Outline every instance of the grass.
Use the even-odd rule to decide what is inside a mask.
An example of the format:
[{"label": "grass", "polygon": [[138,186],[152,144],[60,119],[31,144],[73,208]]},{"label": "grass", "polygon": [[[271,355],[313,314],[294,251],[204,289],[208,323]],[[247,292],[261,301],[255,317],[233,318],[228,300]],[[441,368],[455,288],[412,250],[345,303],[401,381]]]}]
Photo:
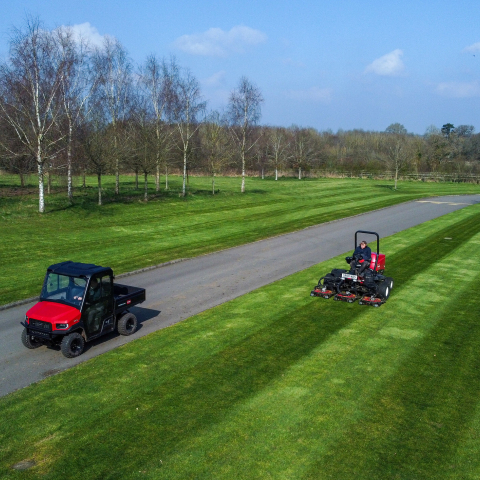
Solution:
[{"label": "grass", "polygon": [[294,179],[264,180],[257,178],[247,179],[247,194],[240,194],[240,180],[236,178],[217,178],[216,185],[220,190],[214,197],[210,193],[210,178],[191,177],[188,198],[180,198],[181,178],[171,177],[169,191],[156,194],[152,189],[150,202],[143,202],[142,190],[135,190],[133,177],[122,177],[121,182],[122,195],[117,198],[113,194],[113,178],[104,178],[106,205],[99,207],[95,202],[94,178],[88,178],[87,189],[76,189],[75,204],[68,205],[63,187],[55,185],[56,192],[47,197],[47,212],[41,216],[36,210],[38,206],[33,185],[15,189],[16,177],[0,176],[0,225],[4,247],[0,252],[1,275],[0,280],[0,305],[39,294],[46,266],[65,260],[71,260],[110,266],[118,274],[176,259],[199,255],[299,229],[316,224],[427,196],[468,193],[480,193],[480,186],[469,184],[406,182],[400,183],[397,191],[383,181],[342,179],[322,179],[298,181]]},{"label": "grass", "polygon": [[[480,277],[477,267],[480,250],[480,206],[475,205],[382,240],[382,249],[387,255],[387,270],[396,283],[389,301],[379,309],[308,297],[319,276],[344,263],[342,256],[308,269],[122,347],[0,399],[0,477],[7,479],[119,479],[370,479],[475,479],[480,477],[479,401],[480,385],[478,305],[475,293]],[[10,466],[24,459],[35,459],[36,467],[20,473],[12,470]]]}]

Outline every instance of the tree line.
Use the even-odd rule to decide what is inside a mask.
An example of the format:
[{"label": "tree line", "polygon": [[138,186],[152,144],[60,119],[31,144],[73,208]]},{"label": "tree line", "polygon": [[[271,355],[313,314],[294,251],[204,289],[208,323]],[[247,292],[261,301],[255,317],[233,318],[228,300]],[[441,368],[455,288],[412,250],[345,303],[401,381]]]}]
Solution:
[{"label": "tree line", "polygon": [[[96,174],[98,181],[98,203],[102,204],[102,175],[115,174],[115,194],[120,192],[120,173],[133,173],[144,180],[144,199],[148,201],[148,181],[153,178],[156,191],[168,187],[168,176],[173,170],[183,176],[182,195],[186,195],[188,174],[195,171],[212,176],[212,194],[215,194],[215,176],[232,170],[241,175],[241,192],[245,192],[245,177],[253,170],[278,177],[286,171],[294,171],[298,178],[315,173],[369,172],[373,174],[388,170],[395,173],[395,185],[399,175],[406,172],[450,172],[479,173],[480,136],[474,133],[474,126],[445,124],[441,128],[429,127],[423,136],[409,134],[401,124],[392,124],[383,132],[368,132],[361,130],[330,132],[294,126],[288,128],[260,125],[261,109],[264,100],[259,87],[243,76],[230,96],[224,111],[208,111],[199,82],[187,68],[180,67],[174,58],[162,59],[150,54],[141,65],[135,65],[120,42],[112,37],[105,37],[101,46],[91,46],[85,39],[76,37],[70,26],[46,30],[39,19],[27,19],[24,29],[14,29],[10,41],[9,57],[0,66],[0,161],[3,169],[19,175],[22,186],[25,176],[36,172],[38,177],[39,211],[45,211],[45,182],[53,174],[66,176],[68,199],[73,202],[73,176]],[[164,185],[159,184],[163,175]]]}]

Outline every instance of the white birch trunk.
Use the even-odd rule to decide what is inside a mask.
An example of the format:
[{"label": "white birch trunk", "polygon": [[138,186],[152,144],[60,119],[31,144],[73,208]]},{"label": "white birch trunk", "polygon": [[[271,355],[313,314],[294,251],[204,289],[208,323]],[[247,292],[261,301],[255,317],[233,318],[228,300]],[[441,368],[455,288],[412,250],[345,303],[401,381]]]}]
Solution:
[{"label": "white birch trunk", "polygon": [[44,188],[44,178],[43,165],[41,162],[41,155],[39,152],[39,156],[37,158],[38,181],[39,187],[39,211],[40,213],[44,213],[45,209]]},{"label": "white birch trunk", "polygon": [[72,124],[69,117],[69,122],[67,144],[67,193],[70,203],[73,203],[73,198],[72,175],[72,130],[73,132]]}]

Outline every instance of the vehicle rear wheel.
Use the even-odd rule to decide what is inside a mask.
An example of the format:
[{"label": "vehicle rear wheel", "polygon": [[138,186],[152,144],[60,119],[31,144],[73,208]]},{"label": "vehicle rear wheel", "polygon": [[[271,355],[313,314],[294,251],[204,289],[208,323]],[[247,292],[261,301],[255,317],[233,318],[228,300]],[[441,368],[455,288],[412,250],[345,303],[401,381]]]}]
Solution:
[{"label": "vehicle rear wheel", "polygon": [[118,321],[117,329],[119,334],[127,336],[133,334],[137,329],[137,319],[135,315],[131,313],[127,313],[121,317]]},{"label": "vehicle rear wheel", "polygon": [[386,277],[384,281],[385,284],[386,282],[389,286],[390,290],[394,289],[393,288],[394,282],[393,278],[389,277]]},{"label": "vehicle rear wheel", "polygon": [[27,329],[25,328],[24,328],[21,335],[21,339],[22,343],[26,348],[33,349],[40,347],[42,344],[41,340],[36,339],[38,338],[33,337],[27,333]]},{"label": "vehicle rear wheel", "polygon": [[384,300],[387,300],[390,294],[390,287],[388,282],[384,281],[385,282],[380,283],[377,288],[377,294],[382,297],[383,297]]},{"label": "vehicle rear wheel", "polygon": [[84,347],[85,342],[83,336],[77,332],[73,332],[62,339],[61,346],[61,351],[64,356],[68,358],[73,358],[79,356],[83,353]]}]

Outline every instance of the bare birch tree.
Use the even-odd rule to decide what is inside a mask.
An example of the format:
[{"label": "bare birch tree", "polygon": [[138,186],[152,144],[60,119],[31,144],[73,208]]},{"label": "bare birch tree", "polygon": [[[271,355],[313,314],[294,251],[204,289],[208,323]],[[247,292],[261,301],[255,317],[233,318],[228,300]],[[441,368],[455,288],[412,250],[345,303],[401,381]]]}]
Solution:
[{"label": "bare birch tree", "polygon": [[206,157],[207,167],[212,178],[212,194],[215,195],[215,180],[216,176],[227,164],[231,158],[231,153],[229,147],[228,134],[225,127],[225,121],[218,111],[213,111],[208,116],[202,127],[202,153]]},{"label": "bare birch tree", "polygon": [[[155,171],[156,165],[157,167],[155,124],[150,121],[147,103],[147,98],[138,95],[137,100],[133,109],[132,109],[128,124],[129,134],[129,141],[130,147],[128,151],[129,160],[128,164],[133,167],[138,177],[138,172],[142,172],[144,179],[144,200],[148,202],[148,175]],[[138,187],[138,179],[136,182]]]},{"label": "bare birch tree", "polygon": [[38,19],[28,19],[25,30],[15,29],[10,42],[10,52],[8,62],[0,66],[0,114],[5,123],[17,137],[21,145],[21,152],[9,151],[13,155],[25,155],[26,150],[35,158],[38,176],[39,194],[39,212],[43,213],[45,209],[44,186],[44,166],[49,157],[55,156],[62,147],[62,141],[66,135],[57,127],[62,123],[61,119],[63,112],[60,96],[61,85],[68,70],[68,59],[52,33],[43,29]]},{"label": "bare birch tree", "polygon": [[310,168],[313,159],[316,153],[315,147],[312,136],[312,132],[308,129],[291,126],[292,139],[290,146],[291,149],[290,156],[292,168],[298,170],[298,179],[302,180],[302,170],[304,171]]},{"label": "bare birch tree", "polygon": [[120,149],[121,143],[119,136],[121,133],[121,124],[124,120],[127,113],[129,97],[132,84],[132,65],[126,51],[119,41],[111,37],[105,37],[103,47],[96,50],[93,56],[93,66],[95,71],[98,76],[98,84],[95,92],[104,108],[113,133],[113,168],[115,175],[115,194],[119,194],[119,185],[120,163],[121,153]]},{"label": "bare birch tree", "polygon": [[187,163],[192,139],[200,126],[199,119],[204,113],[206,104],[202,99],[199,83],[189,70],[185,70],[183,74],[177,73],[174,83],[174,99],[172,103],[172,115],[178,131],[180,147],[183,157],[183,171],[182,196],[186,196]]},{"label": "bare birch tree", "polygon": [[[141,67],[139,81],[145,96],[149,99],[149,103],[151,108],[155,134],[155,157],[156,161],[155,184],[156,191],[159,192],[160,176],[160,171],[162,160],[165,160],[170,146],[172,130],[168,126],[167,119],[173,99],[174,80],[178,72],[178,68],[173,58],[168,65],[164,59],[160,62],[155,55],[150,55],[147,59],[143,67]],[[168,172],[168,166],[165,164],[166,172]]]},{"label": "bare birch tree", "polygon": [[108,168],[108,143],[105,141],[106,131],[102,116],[97,114],[98,115],[93,115],[89,122],[83,125],[81,134],[84,151],[88,160],[89,167],[97,174],[98,205],[102,205],[102,175],[106,173]]},{"label": "bare birch tree", "polygon": [[284,129],[278,128],[272,128],[268,136],[269,150],[268,150],[271,163],[273,164],[275,171],[275,180],[278,180],[278,168],[284,166],[286,161],[288,157],[288,146],[289,148],[288,138],[285,133]]},{"label": "bare birch tree", "polygon": [[230,130],[239,150],[241,164],[242,174],[241,192],[245,193],[245,168],[246,154],[253,148],[259,137],[253,138],[252,134],[255,126],[261,117],[261,105],[264,101],[262,96],[260,90],[245,77],[241,77],[238,88],[230,94],[228,109],[228,113],[230,124]]},{"label": "bare birch tree", "polygon": [[69,27],[61,27],[54,32],[58,42],[68,60],[67,64],[68,69],[61,82],[61,99],[66,119],[67,171],[67,194],[70,202],[73,202],[72,172],[73,160],[72,162],[74,133],[86,112],[85,107],[88,99],[96,86],[97,79],[93,76],[89,76],[89,47],[85,40],[81,38],[76,41],[74,38],[73,30]]},{"label": "bare birch tree", "polygon": [[397,190],[398,175],[401,169],[404,168],[413,156],[413,151],[410,143],[407,142],[406,135],[398,134],[390,134],[385,138],[386,144],[386,158],[387,162],[394,172],[394,189]]}]

